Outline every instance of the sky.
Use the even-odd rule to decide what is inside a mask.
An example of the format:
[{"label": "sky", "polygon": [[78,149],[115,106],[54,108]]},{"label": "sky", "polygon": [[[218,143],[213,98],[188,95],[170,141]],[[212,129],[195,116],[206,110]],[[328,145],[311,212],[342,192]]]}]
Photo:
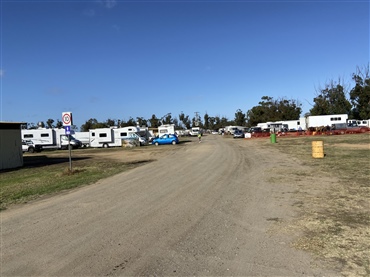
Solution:
[{"label": "sky", "polygon": [[369,0],[337,1],[298,0],[294,1],[193,1],[189,0],[177,1],[63,0],[42,1],[0,0],[0,83],[0,121],[36,123],[50,119],[61,121],[63,112],[72,112],[74,124],[79,127],[92,118],[104,123],[107,119],[124,120],[140,117],[148,120],[154,114],[158,119],[171,112],[172,119],[183,113],[191,118],[197,113],[203,118],[205,114],[233,119],[238,109],[245,113],[258,104],[263,96],[297,101],[302,104],[302,116],[312,108],[313,99],[328,82],[341,80],[349,89],[353,87],[352,74],[369,63]]}]

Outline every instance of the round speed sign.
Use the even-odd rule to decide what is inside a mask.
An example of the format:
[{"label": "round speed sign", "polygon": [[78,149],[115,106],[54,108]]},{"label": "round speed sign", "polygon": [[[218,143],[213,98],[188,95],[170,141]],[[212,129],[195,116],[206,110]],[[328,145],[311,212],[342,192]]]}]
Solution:
[{"label": "round speed sign", "polygon": [[64,126],[70,126],[72,123],[72,114],[70,113],[63,113],[62,116],[62,121]]}]

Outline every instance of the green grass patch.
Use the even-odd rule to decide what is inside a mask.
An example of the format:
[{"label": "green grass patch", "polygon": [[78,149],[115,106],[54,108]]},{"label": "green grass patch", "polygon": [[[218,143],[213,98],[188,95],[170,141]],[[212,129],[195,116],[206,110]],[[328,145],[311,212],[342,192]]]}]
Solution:
[{"label": "green grass patch", "polygon": [[[0,210],[6,209],[9,205],[23,203],[36,199],[42,196],[91,184],[99,180],[125,171],[138,166],[146,161],[127,163],[112,159],[98,158],[88,157],[72,159],[72,171],[70,171],[69,159],[64,157],[60,157],[57,152],[50,152],[25,157],[25,167],[10,171],[1,172],[0,175]],[[96,150],[91,149],[89,154],[94,154]],[[85,153],[90,150],[84,150]]]}]

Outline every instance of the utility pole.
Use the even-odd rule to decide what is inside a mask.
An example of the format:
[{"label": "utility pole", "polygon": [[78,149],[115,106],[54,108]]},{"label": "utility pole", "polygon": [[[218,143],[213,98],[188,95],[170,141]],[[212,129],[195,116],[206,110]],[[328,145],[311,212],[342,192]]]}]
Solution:
[{"label": "utility pole", "polygon": [[199,112],[195,112],[195,121],[194,122],[195,126],[197,126],[198,128],[200,120]]}]

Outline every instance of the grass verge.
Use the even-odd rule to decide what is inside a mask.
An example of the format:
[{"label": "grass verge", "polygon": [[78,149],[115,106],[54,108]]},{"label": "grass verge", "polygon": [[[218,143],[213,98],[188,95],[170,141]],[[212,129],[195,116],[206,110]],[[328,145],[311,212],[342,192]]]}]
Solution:
[{"label": "grass verge", "polygon": [[[294,246],[299,249],[309,251],[329,261],[334,261],[341,266],[343,276],[370,276],[369,250],[370,240],[370,182],[370,134],[354,134],[352,135],[318,136],[291,138],[277,138],[277,144],[266,144],[267,147],[276,148],[300,161],[303,166],[308,166],[309,170],[301,176],[301,181],[297,183],[296,198],[301,214],[298,219],[290,224],[287,230],[303,231],[303,235],[294,241]],[[312,141],[323,141],[325,158],[312,158]],[[297,172],[290,172],[286,169],[281,169],[281,173],[285,175],[285,179],[297,180]]]},{"label": "grass verge", "polygon": [[[0,211],[5,209],[13,204],[25,203],[38,198],[42,196],[54,194],[58,192],[83,186],[91,184],[101,179],[120,173],[138,166],[149,161],[139,161],[127,163],[117,160],[94,156],[97,150],[92,149],[90,150],[81,150],[85,155],[79,158],[72,159],[72,171],[70,171],[69,164],[69,158],[65,151],[45,152],[38,154],[31,154],[24,157],[25,166],[21,168],[0,173]],[[91,154],[86,156],[86,153]]]}]

